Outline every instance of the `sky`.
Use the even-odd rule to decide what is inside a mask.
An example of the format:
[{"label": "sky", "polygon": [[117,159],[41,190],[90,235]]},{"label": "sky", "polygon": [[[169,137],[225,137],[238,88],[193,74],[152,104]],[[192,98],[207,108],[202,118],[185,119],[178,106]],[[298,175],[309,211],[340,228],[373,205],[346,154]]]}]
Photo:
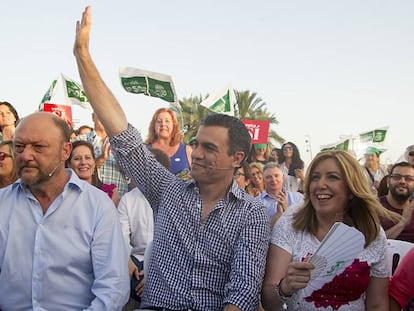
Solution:
[{"label": "sky", "polygon": [[[363,132],[386,126],[389,127],[381,158],[384,163],[394,162],[414,140],[410,131],[414,116],[414,18],[414,1],[356,0],[339,1],[333,0],[296,0],[288,1],[272,0],[148,1],[135,0],[115,1],[28,1],[4,1],[0,2],[1,17],[0,22],[1,73],[0,100],[11,101],[22,117],[36,110],[41,99],[53,80],[62,73],[76,81],[80,80],[72,50],[76,23],[86,5],[92,5],[91,52],[103,78],[123,107],[130,122],[146,134],[150,119],[157,108],[169,106],[167,102],[146,96],[126,93],[120,86],[118,71],[122,65],[168,74],[173,77],[178,98],[202,95],[218,91],[230,83],[235,90],[255,92],[266,104],[267,109],[276,116],[279,124],[271,128],[285,139],[297,145],[306,164],[325,145],[333,143],[348,135],[355,136]],[[80,124],[92,124],[89,111],[73,106],[73,114]]]}]

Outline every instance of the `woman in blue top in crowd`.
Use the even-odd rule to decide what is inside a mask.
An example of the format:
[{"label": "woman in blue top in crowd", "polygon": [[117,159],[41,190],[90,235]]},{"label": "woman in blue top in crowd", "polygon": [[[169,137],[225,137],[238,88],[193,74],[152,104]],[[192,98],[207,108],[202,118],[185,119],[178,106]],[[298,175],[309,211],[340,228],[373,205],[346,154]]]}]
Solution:
[{"label": "woman in blue top in crowd", "polygon": [[183,137],[179,127],[179,124],[174,112],[170,109],[166,108],[160,108],[155,112],[149,125],[148,134],[146,141],[147,146],[159,149],[165,152],[169,156],[171,164],[170,171],[181,178],[186,179],[190,178],[189,174],[191,167],[191,156],[192,150],[190,146],[185,145],[182,141]]}]

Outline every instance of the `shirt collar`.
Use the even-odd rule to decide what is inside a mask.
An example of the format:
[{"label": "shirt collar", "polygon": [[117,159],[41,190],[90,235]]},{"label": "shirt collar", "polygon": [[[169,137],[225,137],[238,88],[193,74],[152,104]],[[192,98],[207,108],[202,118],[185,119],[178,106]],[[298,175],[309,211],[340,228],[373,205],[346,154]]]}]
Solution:
[{"label": "shirt collar", "polygon": [[[66,168],[65,171],[69,176],[70,177],[68,183],[67,181],[67,185],[72,185],[82,190],[85,188],[85,184],[77,175],[72,169],[68,168]],[[25,189],[26,187],[22,182],[20,178],[12,185],[13,190],[14,189],[17,187],[22,188],[20,189]]]},{"label": "shirt collar", "polygon": [[[227,198],[229,201],[231,197],[232,198],[243,199],[245,194],[244,193],[240,188],[234,178],[228,193],[227,194]],[[194,179],[189,179],[191,180],[185,181],[187,190],[188,189],[197,189],[198,193],[199,191],[199,189],[197,183]]]}]

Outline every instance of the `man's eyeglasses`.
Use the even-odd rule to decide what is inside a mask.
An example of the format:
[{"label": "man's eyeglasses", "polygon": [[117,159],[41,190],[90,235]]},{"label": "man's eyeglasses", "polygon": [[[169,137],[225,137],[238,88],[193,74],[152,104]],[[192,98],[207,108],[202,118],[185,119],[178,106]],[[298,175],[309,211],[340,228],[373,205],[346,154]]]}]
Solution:
[{"label": "man's eyeglasses", "polygon": [[393,174],[392,175],[391,173],[390,178],[396,181],[400,181],[403,177],[405,180],[405,181],[410,182],[414,182],[414,176],[410,175]]},{"label": "man's eyeglasses", "polygon": [[12,157],[12,155],[10,154],[4,153],[6,152],[0,152],[0,161],[5,161],[3,160],[7,157]]},{"label": "man's eyeglasses", "polygon": [[245,176],[245,174],[240,172],[236,172],[234,175],[235,178],[239,178],[241,176]]},{"label": "man's eyeglasses", "polygon": [[285,148],[284,146],[282,150],[285,151],[289,150],[293,150],[293,148],[291,147],[286,146]]},{"label": "man's eyeglasses", "polygon": [[411,151],[407,154],[410,156],[414,156],[414,151]]}]

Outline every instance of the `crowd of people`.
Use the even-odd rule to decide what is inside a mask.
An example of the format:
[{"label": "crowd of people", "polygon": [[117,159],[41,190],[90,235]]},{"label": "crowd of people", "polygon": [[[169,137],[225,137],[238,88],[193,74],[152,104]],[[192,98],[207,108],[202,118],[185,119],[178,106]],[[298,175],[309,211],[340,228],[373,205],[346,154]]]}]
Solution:
[{"label": "crowd of people", "polygon": [[[137,301],[137,308],[152,310],[398,310],[412,308],[414,296],[413,248],[400,262],[394,275],[390,271],[387,251],[389,238],[414,243],[414,145],[408,146],[402,158],[389,168],[382,167],[380,160],[381,151],[373,145],[366,149],[363,165],[347,151],[320,151],[306,168],[297,146],[290,141],[273,150],[270,144],[251,144],[251,137],[244,124],[237,118],[221,114],[211,114],[201,121],[190,147],[185,144],[174,112],[167,108],[158,109],[153,115],[146,140],[129,122],[122,108],[101,77],[89,50],[92,11],[87,7],[77,25],[73,51],[84,89],[93,109],[94,128],[84,125],[75,130],[53,113],[36,112],[19,119],[16,109],[8,101],[0,103],[0,310],[123,310],[129,301]],[[311,260],[338,222],[361,233],[363,240],[361,251],[346,265],[337,262],[335,267],[322,267]],[[312,287],[324,268],[330,268],[330,279],[316,287]],[[147,246],[151,243],[151,259],[144,270]],[[303,294],[311,287],[310,294]]]}]

